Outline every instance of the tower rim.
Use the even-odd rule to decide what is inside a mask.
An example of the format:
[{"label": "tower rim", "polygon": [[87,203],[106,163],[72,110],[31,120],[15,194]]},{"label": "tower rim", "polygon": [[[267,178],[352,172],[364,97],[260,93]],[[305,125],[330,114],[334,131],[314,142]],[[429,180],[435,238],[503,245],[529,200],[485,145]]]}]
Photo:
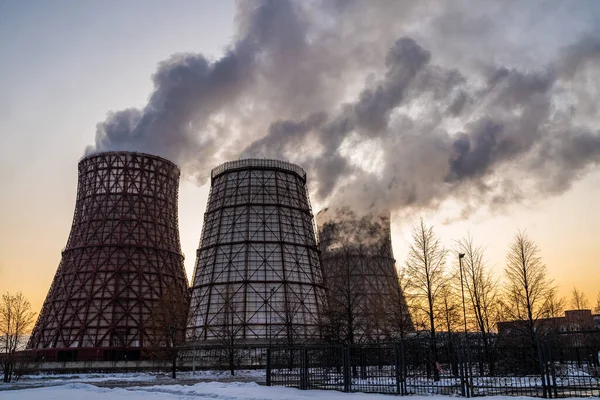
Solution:
[{"label": "tower rim", "polygon": [[250,169],[273,170],[279,170],[287,172],[292,172],[302,179],[303,182],[306,182],[306,173],[303,168],[302,168],[296,164],[286,161],[274,159],[247,158],[245,159],[241,159],[225,162],[219,165],[211,170],[211,185],[218,176],[231,172]]},{"label": "tower rim", "polygon": [[146,158],[150,158],[164,162],[170,164],[175,167],[177,171],[180,171],[180,167],[174,162],[164,157],[153,154],[138,151],[118,150],[112,150],[110,151],[99,151],[84,155],[79,159],[79,163],[80,163],[89,159],[102,156],[113,155],[135,155]]}]

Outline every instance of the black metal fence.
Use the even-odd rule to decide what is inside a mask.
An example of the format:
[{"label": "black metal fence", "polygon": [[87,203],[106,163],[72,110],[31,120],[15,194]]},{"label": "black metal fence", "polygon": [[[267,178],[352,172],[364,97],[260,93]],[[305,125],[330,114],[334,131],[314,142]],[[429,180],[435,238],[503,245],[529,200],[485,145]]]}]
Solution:
[{"label": "black metal fence", "polygon": [[178,362],[181,367],[203,370],[226,370],[253,369],[264,369],[267,363],[267,346],[261,346],[198,346],[190,345],[180,349],[178,356]]},{"label": "black metal fence", "polygon": [[267,350],[267,384],[305,389],[328,389],[349,392],[363,392],[405,395],[416,394],[442,394],[468,397],[488,395],[508,395],[552,398],[582,396],[600,396],[600,332],[586,333],[569,332],[543,336],[519,336],[482,338],[474,336],[468,337],[451,336],[433,341],[429,338],[414,338],[388,344],[340,345],[311,345],[287,347],[273,347]]}]

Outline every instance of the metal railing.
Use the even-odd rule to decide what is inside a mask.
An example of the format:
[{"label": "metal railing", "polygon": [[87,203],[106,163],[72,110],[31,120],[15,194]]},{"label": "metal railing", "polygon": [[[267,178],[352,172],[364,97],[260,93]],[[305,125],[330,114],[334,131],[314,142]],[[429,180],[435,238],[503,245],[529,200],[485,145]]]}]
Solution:
[{"label": "metal railing", "polygon": [[487,343],[477,336],[466,340],[457,336],[433,340],[429,338],[406,339],[395,343],[355,345],[311,345],[288,347],[274,347],[267,350],[267,384],[305,389],[324,389],[352,392],[381,393],[403,395],[417,394],[422,395],[438,394],[468,397],[490,395],[528,396],[550,398],[592,396],[600,396],[600,332],[590,333],[578,333],[527,336],[495,337],[487,338]]},{"label": "metal railing", "polygon": [[225,172],[246,169],[277,169],[292,172],[298,175],[304,181],[306,181],[306,172],[298,165],[286,161],[267,159],[242,159],[226,162],[214,168],[211,172],[211,180],[214,180],[218,176]]}]

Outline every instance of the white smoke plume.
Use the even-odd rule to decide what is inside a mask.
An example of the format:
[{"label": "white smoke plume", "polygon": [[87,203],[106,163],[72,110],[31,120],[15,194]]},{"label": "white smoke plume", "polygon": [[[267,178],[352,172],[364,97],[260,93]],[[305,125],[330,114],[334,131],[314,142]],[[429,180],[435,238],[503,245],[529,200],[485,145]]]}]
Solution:
[{"label": "white smoke plume", "polygon": [[325,207],[315,217],[318,228],[319,240],[322,251],[357,253],[365,255],[376,255],[384,257],[393,258],[391,242],[390,213],[366,214],[361,215],[346,207],[339,207],[332,209]]},{"label": "white smoke plume", "polygon": [[315,200],[332,205],[346,204],[357,210],[435,207],[448,198],[458,198],[466,207],[501,206],[526,196],[562,193],[600,162],[599,100],[600,91],[600,6],[594,2],[548,1],[478,1],[459,0],[319,1],[266,0],[238,2],[236,39],[221,59],[211,62],[200,54],[178,54],[161,63],[153,77],[154,90],[146,107],[110,113],[107,120],[98,124],[95,144],[86,151],[137,150],[164,156],[181,165],[184,173],[203,184],[214,165],[241,157],[279,158],[297,163],[306,169]]}]

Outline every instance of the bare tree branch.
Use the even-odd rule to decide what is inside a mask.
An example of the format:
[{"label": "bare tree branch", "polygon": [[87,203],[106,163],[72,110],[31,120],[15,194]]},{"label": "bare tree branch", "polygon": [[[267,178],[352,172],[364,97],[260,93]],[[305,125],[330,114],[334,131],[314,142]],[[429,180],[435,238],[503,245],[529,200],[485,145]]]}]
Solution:
[{"label": "bare tree branch", "polygon": [[413,242],[410,246],[406,262],[405,272],[410,282],[410,292],[416,301],[414,303],[420,311],[425,314],[428,320],[428,329],[431,335],[434,340],[436,329],[435,318],[439,293],[447,282],[444,275],[447,251],[436,236],[432,227],[428,227],[421,218],[419,225],[413,228],[412,236]]},{"label": "bare tree branch", "polygon": [[0,300],[0,348],[4,355],[0,360],[1,365],[4,377],[4,382],[10,382],[14,377],[16,362],[16,352],[24,346],[24,337],[30,330],[35,320],[35,313],[31,311],[31,305],[21,292],[14,295],[7,293],[3,294]]},{"label": "bare tree branch", "polygon": [[539,255],[540,251],[536,244],[523,232],[518,232],[509,248],[507,256],[507,264],[505,268],[506,286],[506,307],[504,311],[509,318],[523,322],[524,330],[532,337],[534,336],[539,320],[549,314],[550,301],[557,289],[552,280],[548,278],[546,267]]},{"label": "bare tree branch", "polygon": [[177,361],[180,350],[185,341],[185,333],[187,322],[187,315],[189,304],[189,298],[186,291],[175,285],[168,285],[164,291],[162,296],[151,311],[151,325],[153,353],[161,357],[169,359],[172,367],[172,379],[176,378]]},{"label": "bare tree branch", "polygon": [[428,227],[421,218],[419,225],[413,228],[412,237],[414,242],[410,245],[407,258],[405,271],[411,282],[411,294],[415,300],[413,304],[417,305],[417,314],[424,314],[427,326],[431,338],[432,354],[432,362],[435,380],[439,380],[439,370],[435,367],[437,362],[436,329],[436,313],[439,309],[440,294],[446,284],[445,269],[447,251],[436,236],[432,227]]},{"label": "bare tree branch", "polygon": [[553,318],[560,317],[564,316],[564,312],[566,303],[565,297],[558,297],[557,291],[553,291],[548,294],[547,301],[547,308],[546,313],[544,317],[547,318]]},{"label": "bare tree branch", "polygon": [[482,247],[474,245],[473,238],[469,236],[460,240],[457,244],[457,248],[458,252],[464,254],[463,260],[464,284],[467,291],[466,297],[469,304],[469,308],[468,315],[471,317],[476,328],[484,337],[490,334],[494,329],[497,316],[497,307],[499,295],[499,286],[485,260],[485,252]]},{"label": "bare tree branch", "polygon": [[589,301],[585,293],[581,292],[575,287],[574,286],[572,293],[571,301],[570,304],[572,308],[576,310],[589,309],[590,307]]}]

